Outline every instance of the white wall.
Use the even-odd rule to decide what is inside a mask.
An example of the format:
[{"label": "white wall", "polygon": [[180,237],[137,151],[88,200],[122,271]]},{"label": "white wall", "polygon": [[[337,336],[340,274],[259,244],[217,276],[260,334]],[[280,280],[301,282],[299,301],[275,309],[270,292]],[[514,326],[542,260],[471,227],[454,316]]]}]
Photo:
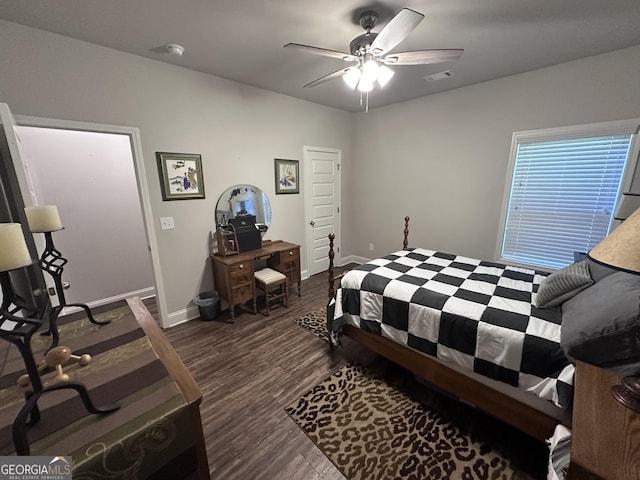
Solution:
[{"label": "white wall", "polygon": [[[229,186],[239,183],[254,184],[267,192],[272,203],[274,221],[266,238],[281,239],[304,245],[304,210],[301,195],[274,195],[273,158],[302,159],[303,145],[314,145],[342,149],[344,164],[352,157],[352,114],[302,101],[211,76],[11,23],[0,21],[0,70],[0,102],[8,103],[14,114],[136,127],[140,130],[146,175],[148,179],[154,227],[156,233],[170,324],[198,314],[191,301],[198,292],[212,287],[213,282],[209,258],[209,235],[214,223],[214,209],[218,196]],[[196,153],[202,154],[206,199],[162,202],[155,155],[157,151]],[[163,231],[159,229],[159,217],[174,216],[176,229]],[[305,248],[302,269],[306,269]]]},{"label": "white wall", "polygon": [[[135,176],[134,164],[128,136],[123,135],[28,127],[17,128],[20,137],[23,157],[28,163],[39,205],[53,204],[57,206],[65,229],[52,234],[55,246],[69,261],[64,268],[63,280],[71,286],[64,292],[67,303],[85,303],[91,306],[119,298],[125,298],[135,293],[141,295],[153,293],[154,280]],[[58,303],[57,298],[51,298],[54,305]]]},{"label": "white wall", "polygon": [[499,234],[499,225],[512,133],[516,131],[591,123],[640,117],[640,46],[638,46],[431,96],[357,115],[355,120],[356,138],[354,161],[347,167],[357,173],[353,190],[344,193],[343,202],[351,207],[344,212],[343,227],[351,232],[343,244],[344,251],[364,257],[372,257],[367,245],[375,243],[377,255],[402,248],[403,216],[411,216],[409,244],[493,260]]},{"label": "white wall", "polygon": [[[0,98],[18,114],[130,126],[140,129],[166,295],[172,322],[181,320],[194,293],[212,284],[208,253],[208,239],[217,195],[234,183],[251,183],[267,191],[275,214],[269,236],[304,244],[304,215],[301,195],[274,195],[273,158],[301,159],[302,145],[342,148],[342,255],[371,256],[368,243],[375,243],[375,256],[401,247],[404,214],[412,216],[410,243],[490,259],[495,253],[511,136],[514,131],[640,117],[640,46],[431,96],[358,114],[350,114],[168,65],[5,22],[0,22],[0,69]],[[202,154],[207,200],[162,202],[154,155],[157,150]],[[175,216],[176,230],[159,231],[158,217]]]}]

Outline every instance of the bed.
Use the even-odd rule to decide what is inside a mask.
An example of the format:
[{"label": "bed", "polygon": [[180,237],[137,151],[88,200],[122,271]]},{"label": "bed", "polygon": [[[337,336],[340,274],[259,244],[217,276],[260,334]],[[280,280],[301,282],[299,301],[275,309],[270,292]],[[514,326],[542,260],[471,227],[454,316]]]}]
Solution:
[{"label": "bed", "polygon": [[405,220],[403,249],[354,268],[336,277],[334,267],[333,239],[330,235],[328,328],[333,346],[337,344],[340,332],[406,368],[446,392],[489,413],[540,440],[549,439],[558,423],[570,426],[570,410],[573,393],[574,364],[566,357],[560,345],[561,310],[552,308],[536,308],[533,299],[546,273],[420,248],[408,248],[408,216]]},{"label": "bed", "polygon": [[[343,334],[411,371],[441,391],[478,408],[540,440],[550,440],[560,424],[572,430],[571,457],[567,478],[636,479],[640,473],[640,414],[610,393],[628,380],[638,378],[640,370],[640,320],[638,302],[640,297],[639,210],[589,252],[587,260],[578,262],[550,275],[542,273],[425,249],[408,248],[409,217],[405,217],[403,249],[337,275],[334,267],[333,234],[329,235],[329,281],[327,322],[332,348],[339,343],[339,335]],[[521,326],[515,328],[516,338],[523,340],[513,356],[513,345],[501,345],[489,336],[477,337],[478,332],[496,330],[501,338],[513,337],[513,326],[501,319],[512,317]],[[415,317],[441,317],[444,311],[446,317],[443,338],[415,324]],[[508,312],[487,323],[489,307]],[[537,353],[527,346],[529,333],[535,337],[533,343],[545,348]],[[475,336],[468,337],[459,333],[475,323]],[[435,293],[415,292],[433,281]],[[473,283],[495,285],[486,290],[474,291]],[[478,347],[478,338],[497,348]],[[542,297],[559,285],[559,289],[543,302]],[[632,261],[632,267],[624,265],[621,258]],[[400,287],[401,282],[409,285],[409,290]],[[511,353],[500,356],[504,348]]]}]

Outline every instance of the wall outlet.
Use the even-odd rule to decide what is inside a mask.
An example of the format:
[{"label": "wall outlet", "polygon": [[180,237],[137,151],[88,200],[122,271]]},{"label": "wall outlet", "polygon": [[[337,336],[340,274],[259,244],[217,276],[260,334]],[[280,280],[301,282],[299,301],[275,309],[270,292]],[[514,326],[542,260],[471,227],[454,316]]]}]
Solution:
[{"label": "wall outlet", "polygon": [[160,220],[160,225],[162,230],[167,230],[176,228],[175,227],[174,222],[174,218],[172,217],[161,217]]},{"label": "wall outlet", "polygon": [[369,246],[369,251],[374,251],[374,247],[375,248],[373,243],[370,243]]}]

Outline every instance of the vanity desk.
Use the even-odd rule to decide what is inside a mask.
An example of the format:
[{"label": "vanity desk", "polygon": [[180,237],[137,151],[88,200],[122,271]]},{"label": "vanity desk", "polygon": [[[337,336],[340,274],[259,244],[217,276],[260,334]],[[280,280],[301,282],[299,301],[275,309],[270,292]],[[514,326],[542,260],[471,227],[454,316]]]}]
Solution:
[{"label": "vanity desk", "polygon": [[298,296],[301,296],[300,246],[295,244],[280,240],[262,242],[261,248],[225,256],[217,254],[211,256],[213,268],[215,286],[221,298],[225,299],[229,305],[231,322],[235,320],[235,306],[243,304],[251,300],[253,305],[252,312],[257,314],[256,301],[256,288],[254,278],[255,267],[254,262],[260,260],[266,260],[267,266],[284,274],[287,278],[288,287],[296,283]]}]

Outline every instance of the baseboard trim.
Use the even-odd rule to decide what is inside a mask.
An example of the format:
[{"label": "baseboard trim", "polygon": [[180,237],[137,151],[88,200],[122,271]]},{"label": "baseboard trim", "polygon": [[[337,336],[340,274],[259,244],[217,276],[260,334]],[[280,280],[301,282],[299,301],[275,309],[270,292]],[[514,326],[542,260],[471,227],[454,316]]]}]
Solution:
[{"label": "baseboard trim", "polygon": [[348,264],[350,263],[363,264],[369,262],[371,259],[354,255],[350,255],[342,258],[339,266],[343,266]]},{"label": "baseboard trim", "polygon": [[197,306],[192,306],[187,308],[172,312],[168,314],[168,324],[165,328],[170,328],[200,317],[200,313]]},{"label": "baseboard trim", "polygon": [[[136,296],[142,299],[155,296],[156,292],[154,287],[147,287],[149,288],[142,289],[121,294],[93,301],[86,304],[89,308],[93,308],[102,306]],[[81,311],[83,311],[83,309],[79,307],[64,307],[60,315],[61,316]]]}]

